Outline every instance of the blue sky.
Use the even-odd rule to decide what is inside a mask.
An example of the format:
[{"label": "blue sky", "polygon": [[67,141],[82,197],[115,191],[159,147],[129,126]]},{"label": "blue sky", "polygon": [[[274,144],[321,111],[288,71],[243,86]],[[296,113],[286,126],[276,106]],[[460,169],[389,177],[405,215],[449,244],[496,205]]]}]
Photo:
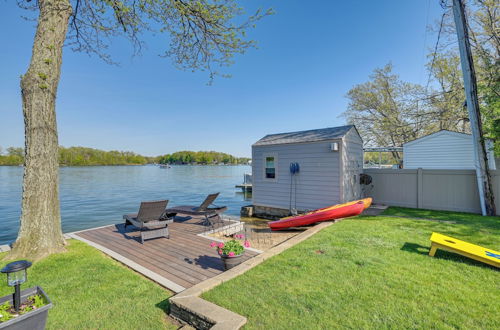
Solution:
[{"label": "blue sky", "polygon": [[[216,150],[240,156],[250,156],[251,144],[266,134],[343,125],[345,121],[340,115],[347,107],[346,93],[353,85],[365,82],[373,69],[392,62],[397,73],[407,81],[425,84],[427,77],[424,67],[426,50],[433,47],[437,35],[426,31],[426,22],[430,24],[439,19],[442,11],[437,0],[347,1],[247,0],[239,2],[251,13],[256,7],[274,8],[276,14],[261,21],[248,35],[258,41],[259,48],[236,58],[236,63],[225,71],[233,75],[231,79],[217,78],[212,86],[207,86],[207,74],[178,71],[168,59],[157,56],[169,45],[164,36],[145,35],[147,46],[141,57],[131,57],[132,49],[127,43],[116,39],[111,48],[111,53],[120,66],[109,66],[99,59],[65,49],[56,109],[60,146],[83,146],[109,150],[130,150],[146,155],[157,155],[182,150]],[[0,147],[23,146],[24,132],[19,83],[19,76],[25,72],[30,60],[35,23],[21,19],[24,12],[15,6],[15,1],[0,1],[0,43],[2,47],[0,66]]]}]

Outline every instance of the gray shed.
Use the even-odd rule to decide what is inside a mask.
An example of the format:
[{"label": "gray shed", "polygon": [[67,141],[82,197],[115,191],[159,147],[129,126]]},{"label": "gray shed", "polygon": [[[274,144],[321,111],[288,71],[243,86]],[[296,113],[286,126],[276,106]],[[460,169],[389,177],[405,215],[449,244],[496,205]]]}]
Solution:
[{"label": "gray shed", "polygon": [[[362,172],[363,162],[363,141],[354,125],[294,132],[267,135],[252,145],[252,156],[253,190],[252,197],[255,215],[285,215],[292,209],[302,211],[315,209],[360,198],[361,190],[359,177]],[[298,173],[292,174],[291,164],[297,163],[299,168]]]}]

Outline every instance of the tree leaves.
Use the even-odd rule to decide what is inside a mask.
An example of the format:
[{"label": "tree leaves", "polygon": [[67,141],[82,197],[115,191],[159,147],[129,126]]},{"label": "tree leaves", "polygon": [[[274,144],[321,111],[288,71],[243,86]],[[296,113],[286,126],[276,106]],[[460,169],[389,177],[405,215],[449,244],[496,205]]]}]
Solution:
[{"label": "tree leaves", "polygon": [[[355,124],[367,146],[398,146],[423,134],[425,127],[424,123],[427,119],[427,111],[423,102],[419,102],[425,95],[423,87],[401,81],[398,76],[392,73],[392,65],[388,64],[383,68],[375,69],[368,82],[354,86],[348,93],[349,103],[347,111],[344,113],[349,123]],[[392,153],[396,159],[400,159],[399,153]]]},{"label": "tree leaves", "polygon": [[[468,114],[464,104],[465,98],[459,54],[456,44],[456,35],[452,15],[446,11],[440,29],[442,33],[442,41],[429,56],[427,67],[432,84],[425,88],[421,86],[401,81],[398,76],[392,73],[392,65],[388,64],[383,68],[375,69],[368,82],[355,86],[348,92],[349,106],[344,115],[350,123],[356,124],[367,146],[399,146],[416,138],[442,129],[470,133]],[[473,53],[484,132],[486,137],[495,140],[495,153],[500,156],[500,20],[498,16],[500,12],[500,4],[493,0],[474,0],[469,2],[468,12],[470,36]],[[396,159],[400,155],[393,154]]]},{"label": "tree leaves", "polygon": [[162,56],[170,57],[178,68],[193,71],[200,70],[208,72],[211,80],[217,75],[228,76],[218,72],[218,67],[228,66],[232,64],[235,55],[245,53],[247,49],[255,47],[255,41],[246,39],[246,30],[255,26],[255,22],[268,15],[272,14],[272,10],[260,11],[243,19],[244,10],[233,0],[75,0],[68,38],[69,43],[73,50],[97,55],[107,63],[114,63],[108,51],[112,37],[124,37],[130,41],[135,55],[140,54],[143,47],[142,34],[146,32],[168,33],[169,44]]}]

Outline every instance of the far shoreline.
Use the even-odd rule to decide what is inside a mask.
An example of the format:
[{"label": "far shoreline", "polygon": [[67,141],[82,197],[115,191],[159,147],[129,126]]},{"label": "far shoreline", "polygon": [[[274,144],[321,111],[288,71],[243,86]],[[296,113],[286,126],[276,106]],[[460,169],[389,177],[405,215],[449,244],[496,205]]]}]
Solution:
[{"label": "far shoreline", "polygon": [[[178,166],[251,166],[251,164],[156,164],[150,163],[152,164],[103,164],[81,165],[59,165],[60,169],[62,167],[99,167],[106,166],[104,167],[115,166],[157,166],[161,165]],[[0,167],[24,167],[24,165],[0,165]]]}]

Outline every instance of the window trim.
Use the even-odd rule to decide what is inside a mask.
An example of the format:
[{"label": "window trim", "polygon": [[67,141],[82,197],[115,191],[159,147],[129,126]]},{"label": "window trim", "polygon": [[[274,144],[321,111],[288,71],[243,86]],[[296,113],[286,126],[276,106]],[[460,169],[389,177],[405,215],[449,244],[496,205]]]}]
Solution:
[{"label": "window trim", "polygon": [[[268,182],[276,182],[278,177],[278,158],[277,154],[273,153],[267,153],[263,154],[263,171],[262,169],[263,175],[263,179]],[[266,165],[267,161],[266,161],[268,157],[273,157],[274,159],[275,178],[267,178],[266,175]]]}]

